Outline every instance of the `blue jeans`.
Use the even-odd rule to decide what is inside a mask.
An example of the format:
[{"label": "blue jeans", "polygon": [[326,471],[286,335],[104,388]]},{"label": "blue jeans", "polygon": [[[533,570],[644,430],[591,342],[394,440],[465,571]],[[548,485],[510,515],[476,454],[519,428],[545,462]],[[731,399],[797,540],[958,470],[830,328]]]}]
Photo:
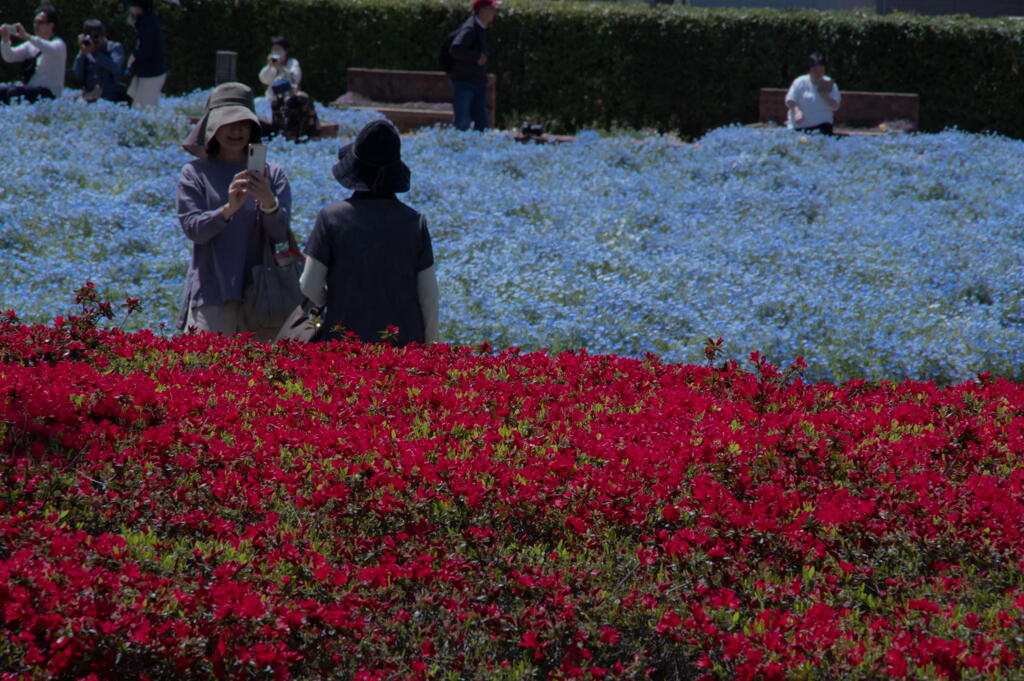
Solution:
[{"label": "blue jeans", "polygon": [[452,81],[453,93],[454,126],[459,130],[468,130],[472,121],[476,130],[483,131],[488,127],[488,115],[486,93],[486,83],[469,83]]}]

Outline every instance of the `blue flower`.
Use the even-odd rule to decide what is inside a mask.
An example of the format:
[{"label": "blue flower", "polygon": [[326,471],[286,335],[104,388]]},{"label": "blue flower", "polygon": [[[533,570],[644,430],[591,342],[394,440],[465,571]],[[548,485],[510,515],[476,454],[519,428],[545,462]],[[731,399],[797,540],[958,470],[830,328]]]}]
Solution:
[{"label": "blue flower", "polygon": [[[412,189],[403,199],[426,215],[432,233],[442,299],[441,330],[444,340],[558,350],[583,346],[592,352],[640,355],[651,351],[670,361],[701,361],[705,337],[725,337],[724,356],[742,360],[754,348],[780,364],[802,354],[814,379],[837,381],[853,377],[964,380],[981,371],[1021,378],[1024,365],[1024,190],[1021,141],[963,133],[833,139],[733,126],[713,131],[692,145],[661,137],[610,137],[583,131],[574,145],[519,145],[502,133],[475,134],[434,127],[403,138],[403,154],[412,171]],[[128,324],[156,329],[173,321],[191,249],[177,222],[173,200],[178,172],[189,157],[179,146],[209,92],[167,98],[154,110],[136,111],[103,102],[87,106],[70,98],[4,108],[0,131],[11,147],[29,151],[8,156],[0,172],[0,308],[17,310],[24,319],[45,322],[70,310],[73,290],[86,279],[97,283],[104,297],[114,302],[130,296],[142,299],[143,313]],[[297,145],[278,138],[270,143],[269,156],[289,173],[294,199],[293,230],[303,244],[321,206],[347,196],[330,174],[337,148],[377,114],[317,107],[322,120],[339,123],[342,137]],[[258,100],[261,115],[270,117],[267,102]]]}]

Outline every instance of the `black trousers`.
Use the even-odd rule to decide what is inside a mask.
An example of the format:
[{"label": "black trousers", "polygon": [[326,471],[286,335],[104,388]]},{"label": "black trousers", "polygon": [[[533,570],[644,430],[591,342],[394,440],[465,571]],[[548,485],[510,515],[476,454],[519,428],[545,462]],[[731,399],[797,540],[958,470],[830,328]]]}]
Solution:
[{"label": "black trousers", "polygon": [[834,135],[833,124],[829,123],[824,123],[817,126],[798,128],[794,128],[798,131],[803,132],[820,132],[826,135]]},{"label": "black trousers", "polygon": [[8,86],[0,86],[0,104],[9,104],[11,100],[20,98],[27,102],[35,102],[41,98],[50,99],[55,99],[54,95],[49,89],[35,86],[10,85]]}]

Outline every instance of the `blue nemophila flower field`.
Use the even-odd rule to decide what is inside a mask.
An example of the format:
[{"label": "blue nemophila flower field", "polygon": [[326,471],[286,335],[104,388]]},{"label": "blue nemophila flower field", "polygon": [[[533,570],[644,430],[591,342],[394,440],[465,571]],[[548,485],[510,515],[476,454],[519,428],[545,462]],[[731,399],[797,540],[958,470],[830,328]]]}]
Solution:
[{"label": "blue nemophila flower field", "polygon": [[[404,154],[413,174],[413,189],[403,198],[429,217],[442,293],[442,338],[452,342],[558,349],[584,347],[593,352],[639,355],[650,351],[672,361],[700,361],[705,337],[725,337],[727,355],[740,359],[756,348],[778,363],[804,355],[814,379],[839,380],[852,377],[960,380],[982,371],[1019,378],[1024,374],[1024,192],[1023,143],[1005,138],[950,132],[934,135],[826,139],[773,130],[734,127],[717,130],[690,146],[661,137],[607,137],[584,131],[573,145],[519,145],[503,134],[465,134],[446,129],[426,130],[404,139]],[[197,93],[167,100],[158,111],[136,112],[103,103],[87,106],[68,99],[3,109],[0,132],[9,149],[0,172],[0,308],[14,309],[27,321],[45,321],[70,311],[74,288],[93,280],[107,300],[140,297],[145,312],[125,325],[170,330],[190,250],[175,218],[173,199],[177,174],[189,157],[178,145],[207,94]],[[293,228],[303,243],[321,206],[346,195],[329,174],[340,139],[298,145],[274,139],[268,154],[288,171],[295,199]],[[320,109],[322,118],[338,122],[348,138],[372,115]]]}]

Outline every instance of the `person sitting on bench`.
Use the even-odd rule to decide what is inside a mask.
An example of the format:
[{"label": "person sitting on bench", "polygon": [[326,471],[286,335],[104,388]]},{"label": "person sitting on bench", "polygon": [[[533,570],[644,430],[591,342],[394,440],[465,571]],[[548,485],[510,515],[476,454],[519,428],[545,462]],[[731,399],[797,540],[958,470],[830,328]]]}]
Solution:
[{"label": "person sitting on bench", "polygon": [[273,102],[276,97],[273,87],[275,83],[283,79],[288,81],[293,92],[299,91],[302,78],[302,71],[298,60],[288,54],[290,47],[287,40],[281,36],[271,37],[271,50],[267,58],[267,63],[259,73],[259,81],[267,86],[266,99]]},{"label": "person sitting on bench", "polygon": [[841,97],[835,81],[825,76],[826,60],[820,53],[813,53],[808,57],[809,73],[795,78],[786,95],[785,100],[788,111],[787,127],[801,131],[818,131],[828,135],[833,135],[834,112],[840,107]]}]

